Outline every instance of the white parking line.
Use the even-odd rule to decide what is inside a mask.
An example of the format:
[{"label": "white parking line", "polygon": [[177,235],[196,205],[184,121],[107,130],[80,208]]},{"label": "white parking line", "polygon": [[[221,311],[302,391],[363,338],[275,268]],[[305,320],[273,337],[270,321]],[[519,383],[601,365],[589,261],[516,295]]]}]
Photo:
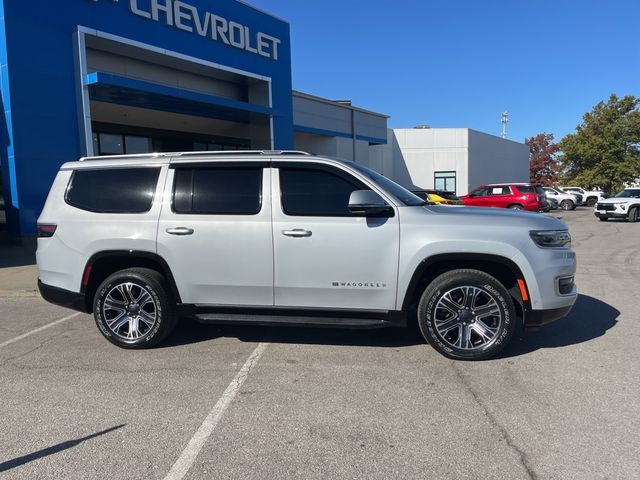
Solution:
[{"label": "white parking line", "polygon": [[47,329],[60,324],[69,320],[81,314],[81,312],[78,312],[63,318],[55,321],[43,326],[30,331],[17,337],[11,339],[4,342],[0,343],[0,348],[2,348],[16,342]]},{"label": "white parking line", "polygon": [[196,459],[203,446],[214,430],[228,407],[235,397],[248,376],[255,366],[267,347],[269,343],[260,343],[255,349],[237,374],[189,442],[185,449],[166,476],[164,480],[179,480],[183,479]]}]

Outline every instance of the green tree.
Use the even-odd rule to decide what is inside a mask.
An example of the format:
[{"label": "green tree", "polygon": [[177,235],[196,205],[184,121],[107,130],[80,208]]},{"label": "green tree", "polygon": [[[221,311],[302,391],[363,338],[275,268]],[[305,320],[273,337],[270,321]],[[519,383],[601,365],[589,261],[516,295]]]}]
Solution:
[{"label": "green tree", "polygon": [[600,187],[606,192],[610,193],[622,187],[623,184],[635,181],[640,175],[640,109],[639,111],[640,99],[633,96],[626,96],[621,99],[613,93],[607,102],[601,101],[589,112],[584,115],[582,123],[578,125],[575,132],[564,137],[560,142],[560,148],[563,153],[560,160],[564,173],[565,182],[588,187]]},{"label": "green tree", "polygon": [[535,136],[525,139],[525,143],[529,146],[531,154],[530,161],[530,179],[531,183],[546,185],[551,186],[558,182],[558,164],[556,159],[556,155],[559,149],[558,144],[554,143],[554,138],[553,134],[547,133],[541,133]]}]

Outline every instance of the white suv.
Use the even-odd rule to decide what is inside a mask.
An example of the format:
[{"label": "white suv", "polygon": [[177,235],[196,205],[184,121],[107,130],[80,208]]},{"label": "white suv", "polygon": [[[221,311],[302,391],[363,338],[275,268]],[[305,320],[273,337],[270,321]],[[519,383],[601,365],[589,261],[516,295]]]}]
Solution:
[{"label": "white suv", "polygon": [[619,193],[611,198],[600,200],[596,205],[594,210],[595,216],[602,221],[606,221],[611,218],[625,218],[630,222],[637,222],[640,218],[640,187],[629,187]]},{"label": "white suv", "polygon": [[580,187],[561,187],[560,189],[565,192],[572,194],[578,194],[582,195],[584,202],[590,207],[594,207],[597,202],[606,198],[605,194],[601,191],[595,190],[586,190]]},{"label": "white suv", "polygon": [[169,334],[179,316],[192,315],[202,322],[325,325],[350,328],[406,325],[409,312],[417,310],[420,329],[431,345],[444,355],[458,359],[482,359],[496,354],[510,341],[519,318],[528,326],[537,326],[566,316],[577,298],[574,277],[577,264],[565,223],[540,214],[493,209],[432,206],[383,176],[356,163],[287,152],[218,152],[87,158],[61,166],[40,218],[37,256],[40,291],[46,300],[93,314],[100,331],[111,342],[126,349],[155,345]]}]

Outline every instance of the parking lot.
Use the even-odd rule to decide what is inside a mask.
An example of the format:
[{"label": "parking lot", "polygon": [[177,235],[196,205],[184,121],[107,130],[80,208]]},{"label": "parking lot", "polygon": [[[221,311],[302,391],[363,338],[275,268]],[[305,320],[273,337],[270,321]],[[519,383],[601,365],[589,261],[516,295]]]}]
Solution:
[{"label": "parking lot", "polygon": [[390,478],[631,479],[640,477],[640,348],[638,297],[640,284],[639,225],[616,221],[598,222],[586,206],[573,212],[555,212],[569,223],[579,263],[577,281],[581,296],[569,317],[536,331],[521,333],[498,359],[478,363],[454,362],[439,355],[422,340],[416,329],[357,331],[327,329],[205,326],[185,321],[161,347],[145,351],[124,351],[108,343],[99,333],[91,317],[56,307],[29,293],[0,297],[0,478],[130,479],[275,478]]}]

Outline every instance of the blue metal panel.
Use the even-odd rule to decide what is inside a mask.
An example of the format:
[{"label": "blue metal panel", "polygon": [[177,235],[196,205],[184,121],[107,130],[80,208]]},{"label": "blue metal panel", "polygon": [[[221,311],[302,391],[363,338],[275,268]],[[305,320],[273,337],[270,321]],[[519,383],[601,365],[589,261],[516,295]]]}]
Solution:
[{"label": "blue metal panel", "polygon": [[92,100],[121,104],[136,107],[145,108],[243,123],[250,123],[251,113],[271,115],[274,109],[244,102],[161,85],[100,72],[95,72],[86,76],[85,83],[90,86],[90,96]]},{"label": "blue metal panel", "polygon": [[336,131],[303,126],[299,125],[294,125],[293,129],[297,132],[303,133],[307,133],[322,136],[334,137],[349,138],[350,140],[354,136],[350,133]]},{"label": "blue metal panel", "polygon": [[387,139],[385,138],[380,138],[361,135],[356,135],[356,139],[359,140],[366,141],[371,145],[380,145],[387,144]]},{"label": "blue metal panel", "polygon": [[[159,10],[157,22],[134,13],[133,6],[144,12],[151,13],[151,3],[174,5],[172,0],[74,0],[56,1],[46,0],[12,1],[0,0],[6,20],[0,42],[3,74],[2,97],[5,116],[2,155],[4,188],[11,193],[11,202],[19,211],[19,222],[13,222],[10,227],[13,234],[35,234],[35,220],[39,214],[51,183],[60,165],[81,155],[76,94],[73,37],[79,26],[104,32],[255,74],[271,79],[274,149],[293,148],[290,41],[288,23],[233,0],[184,0],[202,15],[199,25],[203,28],[206,11],[238,24],[236,32],[244,31],[250,40],[249,49],[235,47],[213,39],[209,27],[207,36],[197,35],[193,13],[179,21],[193,31],[186,31],[175,26],[177,21]],[[258,31],[280,40],[277,59],[258,54],[256,42]],[[236,35],[236,44],[246,42]]]}]

